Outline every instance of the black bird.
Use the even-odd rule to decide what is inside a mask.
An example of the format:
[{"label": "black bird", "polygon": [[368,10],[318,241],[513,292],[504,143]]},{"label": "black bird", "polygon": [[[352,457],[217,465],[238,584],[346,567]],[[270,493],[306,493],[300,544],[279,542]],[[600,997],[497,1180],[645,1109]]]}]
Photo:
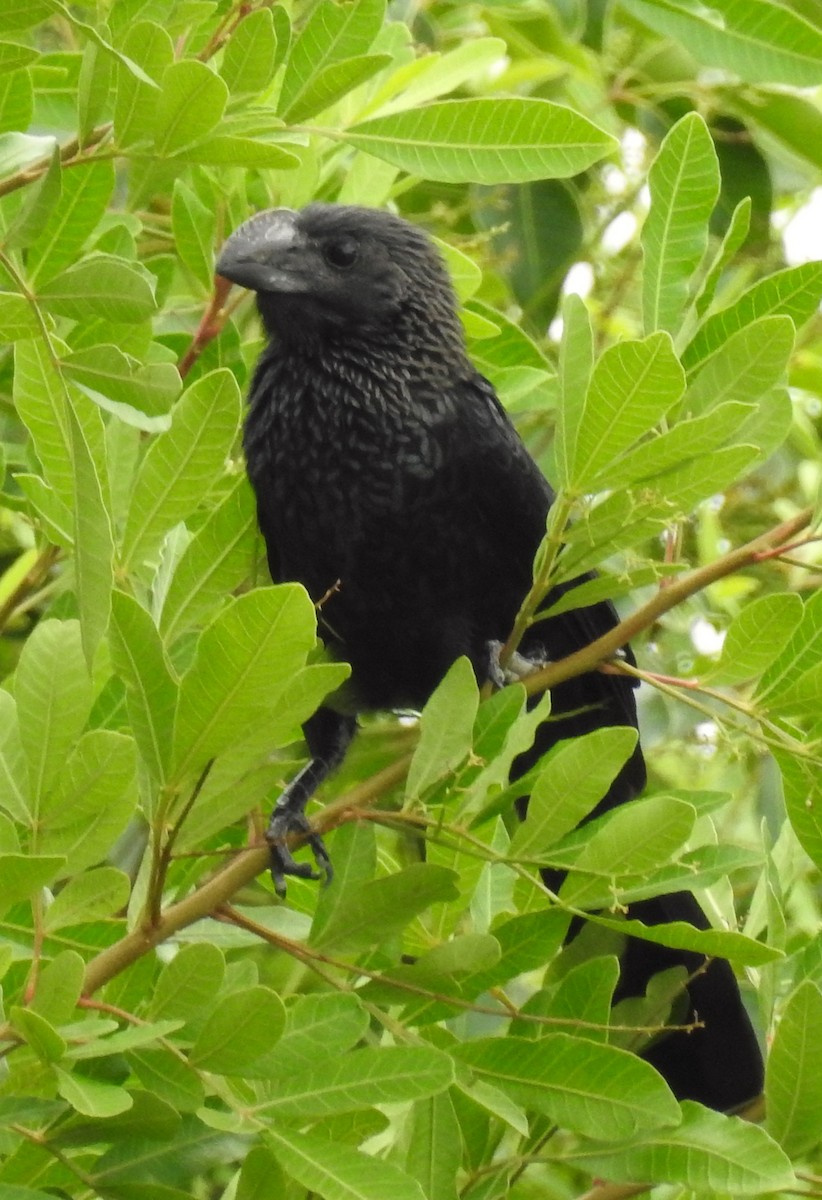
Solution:
[{"label": "black bird", "polygon": [[[243,442],[273,580],[301,582],[321,606],[320,621],[325,642],[352,666],[352,712],[321,708],[303,727],[311,758],[278,801],[268,832],[275,884],[281,893],[285,874],[318,877],[310,866],[293,861],[285,837],[296,830],[306,834],[319,866],[330,876],[330,861],[303,813],[307,801],[322,779],[341,762],[356,728],[356,710],[421,708],[457,656],[468,656],[480,682],[497,673],[496,648],[507,636],[532,579],[532,561],[542,538],[554,493],[520,440],[489,383],[469,361],[449,277],[432,242],[412,224],[384,211],[317,203],[300,210],[274,209],[252,217],[227,240],[216,266],[217,274],[254,291],[268,339],[252,380]],[[757,1096],[762,1084],[761,1056],[729,964],[630,938],[623,955],[618,996],[641,995],[654,972],[683,964],[690,977],[683,1020],[705,1020],[706,1029],[668,1035],[645,1051],[678,1094],[726,1110]],[[556,742],[607,726],[638,726],[632,683],[620,675],[591,672],[561,684],[552,691],[552,719],[540,727],[534,749],[516,762],[521,775]],[[600,603],[540,621],[528,631],[520,649],[525,658],[562,658],[612,629],[618,619],[610,603]],[[678,919],[704,929],[708,923],[692,895],[682,892],[632,904],[630,913],[650,925]],[[638,745],[593,814],[633,798],[646,784],[644,760]],[[554,871],[545,878],[555,888],[562,878]]]}]

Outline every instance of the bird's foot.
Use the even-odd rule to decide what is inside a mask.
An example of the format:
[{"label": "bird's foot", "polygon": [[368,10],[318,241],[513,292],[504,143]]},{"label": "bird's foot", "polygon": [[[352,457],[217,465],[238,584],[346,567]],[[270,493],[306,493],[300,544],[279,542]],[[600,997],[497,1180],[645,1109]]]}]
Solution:
[{"label": "bird's foot", "polygon": [[490,639],[487,643],[488,655],[488,676],[493,685],[499,689],[511,683],[521,681],[548,664],[549,660],[541,655],[527,656],[515,651],[509,658],[505,666],[501,665],[500,656],[504,646],[502,642]]},{"label": "bird's foot", "polygon": [[[282,898],[286,893],[286,876],[292,876],[330,883],[333,876],[333,869],[331,861],[322,839],[313,829],[304,812],[291,810],[288,805],[277,805],[273,812],[265,835],[270,848],[271,863],[270,870],[276,894]],[[299,835],[310,845],[318,871],[309,863],[295,861],[288,844],[290,836]]]}]

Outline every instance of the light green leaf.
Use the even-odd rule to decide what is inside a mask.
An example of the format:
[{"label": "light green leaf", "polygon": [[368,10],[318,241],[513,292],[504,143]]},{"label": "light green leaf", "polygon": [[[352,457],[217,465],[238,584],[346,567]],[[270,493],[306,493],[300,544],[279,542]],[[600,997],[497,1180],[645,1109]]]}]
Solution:
[{"label": "light green leaf", "polygon": [[735,1197],[774,1192],[797,1187],[788,1158],[763,1129],[740,1118],[727,1116],[686,1100],[682,1104],[683,1122],[678,1128],[658,1132],[633,1144],[575,1150],[573,1160],[575,1164],[615,1182],[642,1179],[650,1182],[676,1184],[709,1196],[729,1194]]},{"label": "light green leaf", "polygon": [[0,292],[0,326],[3,330],[4,339],[8,342],[12,342],[35,337],[40,331],[35,311],[31,304],[23,295],[10,292]]},{"label": "light green leaf", "polygon": [[801,621],[783,650],[765,672],[758,690],[758,698],[769,705],[779,702],[783,695],[788,694],[805,673],[822,663],[822,592],[817,591],[804,602]]},{"label": "light green leaf", "polygon": [[303,1187],[327,1200],[392,1200],[426,1200],[418,1183],[392,1164],[344,1144],[335,1143],[319,1133],[305,1134],[280,1125],[267,1130],[265,1136],[284,1171]]},{"label": "light green leaf", "polygon": [[181,1113],[195,1112],[203,1104],[204,1096],[203,1085],[198,1074],[189,1064],[170,1049],[150,1047],[141,1048],[128,1052],[127,1059],[143,1087]]},{"label": "light green leaf", "polygon": [[0,44],[0,72],[12,72],[28,65],[39,57],[39,52],[31,47],[14,41],[3,40]]},{"label": "light green leaf", "polygon": [[160,98],[157,107],[153,133],[156,150],[162,156],[172,155],[207,135],[220,122],[228,97],[228,89],[224,81],[205,64],[193,58],[170,63],[163,74]]},{"label": "light green leaf", "polygon": [[287,1012],[285,1032],[273,1049],[245,1068],[244,1073],[247,1078],[275,1079],[292,1077],[299,1078],[317,1062],[317,1045],[323,1045],[325,1056],[337,1058],[357,1044],[364,1036],[368,1027],[368,1015],[357,998],[351,993],[317,993],[299,996]]},{"label": "light green leaf", "polygon": [[127,262],[111,255],[96,253],[63,270],[39,287],[39,300],[50,312],[79,321],[85,321],[94,316],[125,323],[141,322],[156,312],[155,277],[141,264]]},{"label": "light green leaf", "polygon": [[699,65],[733,72],[749,83],[779,83],[800,87],[814,87],[818,85],[822,68],[822,31],[788,6],[768,0],[712,0],[710,6],[687,5],[675,0],[622,0],[626,10],[656,31],[687,47]]},{"label": "light green leaf", "polygon": [[215,508],[187,546],[177,565],[165,598],[160,619],[160,630],[166,644],[171,645],[178,635],[204,618],[221,598],[229,594],[250,572],[257,538],[254,497],[247,479],[243,474],[219,505]]},{"label": "light green leaf", "polygon": [[74,487],[73,524],[74,578],[79,609],[83,650],[90,671],[97,647],[104,635],[109,621],[113,583],[113,537],[102,480],[73,405],[67,406],[71,444]]},{"label": "light green leaf", "polygon": [[174,730],[173,777],[178,780],[194,771],[259,725],[268,723],[270,713],[285,685],[304,660],[315,641],[315,611],[307,594],[298,584],[257,589],[229,602],[200,636],[194,661],[182,679]]},{"label": "light green leaf", "polygon": [[703,119],[697,112],[691,112],[677,122],[665,137],[649,172],[651,206],[642,231],[643,263],[643,310],[645,331],[665,330],[673,334],[679,328],[692,277],[704,254],[708,239],[708,220],[719,195],[720,186],[719,165],[711,136]]},{"label": "light green leaf", "polygon": [[28,766],[21,739],[15,699],[5,690],[0,690],[0,807],[16,821],[26,823],[29,815],[28,790]]},{"label": "light green leaf", "polygon": [[186,390],[172,412],[172,428],[152,442],[142,462],[135,481],[124,533],[121,557],[124,566],[139,561],[155,550],[163,534],[190,514],[224,468],[225,459],[234,441],[240,417],[241,397],[234,375],[224,367],[200,378]]},{"label": "light green leaf", "polygon": [[108,1118],[129,1110],[133,1103],[131,1095],[122,1087],[55,1068],[58,1092],[71,1106],[74,1110],[82,1115],[98,1119]]},{"label": "light green leaf", "polygon": [[90,158],[88,162],[64,173],[60,203],[51,212],[28,251],[27,264],[30,280],[35,288],[56,275],[73,262],[102,218],[114,188],[114,167],[111,161]]},{"label": "light green leaf", "polygon": [[181,946],[176,956],[164,965],[153,991],[150,1003],[150,1016],[166,1018],[188,1020],[199,1018],[213,1007],[225,973],[225,960],[221,949],[206,942]]},{"label": "light green leaf", "polygon": [[797,327],[803,325],[817,309],[822,295],[822,262],[809,262],[799,266],[786,268],[760,280],[740,296],[735,303],[709,316],[683,353],[682,363],[689,374],[722,349],[733,335],[760,318],[775,315],[789,316]]},{"label": "light green leaf", "polygon": [[35,827],[40,820],[44,800],[64,771],[68,755],[86,722],[93,698],[92,685],[82,651],[80,628],[78,621],[44,620],[37,625],[24,644],[17,669],[15,686],[21,741],[28,765],[31,794],[30,820]]},{"label": "light green leaf", "polygon": [[682,411],[693,417],[711,411],[726,401],[754,402],[768,396],[772,388],[784,378],[795,341],[794,324],[788,316],[776,315],[756,319],[728,337],[727,341],[709,358],[690,383],[682,402]]},{"label": "light green leaf", "polygon": [[436,1197],[440,1200],[457,1200],[457,1177],[462,1161],[462,1133],[450,1094],[443,1093],[419,1101],[414,1104],[405,1168],[409,1175],[420,1183],[426,1197]]},{"label": "light green leaf", "polygon": [[496,37],[477,37],[465,41],[444,53],[433,51],[414,59],[392,73],[381,87],[368,107],[368,113],[375,111],[382,115],[392,112],[419,106],[446,94],[466,83],[473,83],[492,67],[503,60],[507,52],[506,42]]},{"label": "light green leaf", "polygon": [[505,1038],[476,1039],[455,1047],[455,1057],[469,1066],[483,1081],[493,1084],[516,1102],[548,1116],[564,1128],[591,1137],[601,1137],[604,1128],[618,1138],[629,1138],[639,1132],[678,1124],[679,1108],[665,1081],[646,1063],[632,1054],[612,1046],[562,1033],[550,1033],[536,1040]]},{"label": "light green leaf", "polygon": [[655,944],[677,949],[685,949],[710,957],[726,958],[737,966],[759,966],[783,958],[782,952],[737,932],[717,929],[699,930],[687,922],[675,921],[663,925],[647,926],[635,919],[618,920],[595,913],[587,913],[587,920],[622,934],[640,937]]},{"label": "light green leaf", "polygon": [[52,881],[64,865],[65,860],[64,856],[21,854],[9,853],[0,855],[0,910],[5,911],[14,904],[31,898],[44,886]]},{"label": "light green leaf", "polygon": [[100,867],[75,877],[68,882],[45,912],[44,927],[49,932],[86,921],[95,921],[111,915],[127,905],[130,892],[130,881],[126,874],[112,867]]},{"label": "light green leaf", "polygon": [[164,653],[161,641],[150,615],[136,600],[124,593],[115,590],[112,597],[111,651],[114,668],[126,685],[128,708],[135,739],[141,755],[155,779],[161,781],[165,779],[170,759],[174,716],[177,704],[178,688]]},{"label": "light green leaf", "polygon": [[10,1011],[11,1021],[40,1060],[45,1063],[53,1063],[60,1060],[66,1052],[67,1046],[65,1041],[57,1032],[48,1020],[32,1009],[14,1006]]},{"label": "light green leaf", "polygon": [[425,863],[416,863],[398,872],[369,881],[337,906],[314,940],[318,948],[341,947],[348,949],[377,945],[396,935],[430,904],[457,899],[455,873],[447,868]]},{"label": "light green leaf", "polygon": [[314,76],[297,101],[291,105],[287,115],[290,123],[302,122],[322,112],[359,86],[392,62],[392,56],[387,54],[359,55],[327,65]]},{"label": "light green leaf", "polygon": [[285,1022],[285,1012],[282,1002],[273,990],[260,986],[255,986],[223,997],[204,1025],[190,1052],[189,1061],[200,1069],[230,1074],[241,1074],[244,1067],[266,1052],[282,1033]]},{"label": "light green leaf", "polygon": [[614,144],[612,138],[575,111],[541,98],[486,98],[444,101],[356,124],[338,136],[355,147],[398,166],[410,174],[441,182],[514,183],[550,177],[563,178],[579,173],[610,152]]},{"label": "light green leaf", "polygon": [[803,613],[802,603],[798,595],[787,593],[760,596],[748,603],[734,619],[727,632],[719,662],[711,676],[711,682],[724,686],[742,683],[759,675],[780,655],[800,623]]},{"label": "light green leaf", "polygon": [[255,95],[267,88],[273,76],[277,51],[277,38],[270,9],[262,8],[247,13],[233,30],[224,51],[220,73],[230,92],[235,95]]},{"label": "light green leaf", "polygon": [[258,168],[281,170],[292,169],[299,166],[301,159],[281,145],[249,137],[217,134],[206,138],[177,152],[173,161],[216,166]]},{"label": "light green leaf", "polygon": [[695,298],[694,306],[697,316],[702,317],[713,301],[721,278],[725,270],[745,241],[750,228],[752,204],[750,196],[745,196],[736,206],[725,234],[700,287]]},{"label": "light green leaf", "polygon": [[509,854],[515,859],[538,858],[584,818],[600,800],[621,768],[631,755],[637,743],[636,731],[626,727],[600,729],[562,743],[550,753],[532,790],[526,819],[513,836]]},{"label": "light green leaf", "polygon": [[258,1115],[296,1117],[301,1121],[354,1111],[379,1104],[415,1100],[441,1093],[454,1082],[453,1063],[449,1057],[432,1047],[403,1047],[366,1047],[332,1058],[325,1056],[300,1072],[282,1076],[276,1082],[269,1097],[253,1109]]},{"label": "light green leaf", "polygon": [[44,852],[65,854],[67,861],[62,876],[75,874],[105,857],[134,814],[137,805],[135,747],[131,737],[109,730],[96,729],[84,734],[73,751],[63,763],[57,784],[42,807],[39,843]]},{"label": "light green leaf", "polygon": [[54,1025],[58,1026],[72,1021],[76,1015],[75,1009],[81,996],[85,970],[85,963],[81,955],[74,950],[63,950],[44,965],[37,980],[35,995],[31,1005],[32,1009]]},{"label": "light green leaf", "polygon": [[811,980],[804,980],[791,996],[777,1026],[767,1063],[766,1088],[768,1131],[792,1157],[803,1157],[817,1146],[822,1138],[822,1075],[819,1070],[817,1047],[817,1034],[822,1025],[822,993]]},{"label": "light green leaf", "polygon": [[75,1061],[107,1057],[120,1054],[165,1038],[180,1028],[181,1022],[177,1020],[166,1020],[150,1023],[146,1022],[86,1040],[71,1048],[67,1057]]},{"label": "light green leaf", "polygon": [[[142,82],[120,64],[117,69],[117,83],[114,114],[114,126],[117,144],[122,148],[141,142],[148,142],[153,134],[160,97],[160,88]],[[174,48],[170,35],[160,24],[144,19],[130,26],[123,41],[123,50],[132,60],[137,62],[155,84],[159,84],[166,70],[174,61]]]},{"label": "light green leaf", "polygon": [[85,348],[69,355],[62,360],[62,370],[88,396],[104,410],[112,412],[125,422],[145,432],[162,432],[170,427],[169,410],[180,391],[181,381],[176,367],[169,363],[140,363],[124,354],[116,345],[104,344]]},{"label": "light green leaf", "polygon": [[5,246],[9,249],[25,248],[36,238],[41,228],[58,206],[60,200],[62,176],[60,150],[55,142],[48,168],[27,190],[24,201],[8,228],[3,239]]},{"label": "light green leaf", "polygon": [[[175,179],[172,203],[172,226],[178,254],[185,265],[191,272],[199,284],[207,291],[211,290],[214,272],[214,247],[216,239],[216,211],[202,203],[196,194],[181,178]],[[264,14],[270,18],[268,10],[259,10]]]},{"label": "light green leaf", "polygon": [[651,430],[684,392],[685,380],[668,334],[660,331],[641,341],[623,341],[608,348],[595,365],[586,398],[575,427],[566,425],[566,437],[572,439],[563,448],[563,456],[568,462],[568,486],[580,491],[589,490],[608,465],[641,436]]},{"label": "light green leaf", "polygon": [[420,719],[420,738],[409,769],[406,794],[409,800],[418,798],[430,787],[462,763],[471,750],[473,729],[479,702],[479,694],[475,675],[468,659],[462,656],[451,667],[426,704]]},{"label": "light green leaf", "polygon": [[367,53],[382,26],[385,13],[385,0],[361,0],[346,6],[337,5],[330,0],[322,0],[314,8],[301,33],[291,48],[280,92],[278,114],[288,119],[310,90],[317,75],[331,65]]},{"label": "light green leaf", "polygon": [[573,293],[564,298],[562,309],[563,328],[559,354],[560,403],[557,412],[555,454],[560,486],[567,488],[572,477],[572,459],[578,439],[580,423],[583,419],[594,359],[593,335],[589,314],[583,301]]},{"label": "light green leaf", "polygon": [[[691,835],[696,817],[695,809],[684,801],[665,796],[654,796],[622,806],[610,813],[584,847],[560,890],[561,899],[576,907],[598,907],[608,903],[612,896],[608,881],[622,875],[641,875],[665,864],[676,854]],[[596,877],[586,878],[585,872]]]}]

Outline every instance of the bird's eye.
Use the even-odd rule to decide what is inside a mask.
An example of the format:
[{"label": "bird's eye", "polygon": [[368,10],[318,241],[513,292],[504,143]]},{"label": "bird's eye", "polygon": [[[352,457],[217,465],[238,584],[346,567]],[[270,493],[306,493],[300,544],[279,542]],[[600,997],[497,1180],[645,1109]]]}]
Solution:
[{"label": "bird's eye", "polygon": [[323,250],[323,256],[328,265],[338,269],[345,269],[351,267],[356,261],[359,255],[359,244],[354,238],[346,237],[325,243]]}]

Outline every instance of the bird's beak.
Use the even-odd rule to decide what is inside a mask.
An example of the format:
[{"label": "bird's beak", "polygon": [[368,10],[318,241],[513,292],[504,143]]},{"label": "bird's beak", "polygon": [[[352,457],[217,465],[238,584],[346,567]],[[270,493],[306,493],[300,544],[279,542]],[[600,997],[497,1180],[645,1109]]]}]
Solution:
[{"label": "bird's beak", "polygon": [[306,241],[297,224],[298,214],[289,208],[275,208],[255,215],[238,228],[225,242],[215,267],[216,274],[256,292],[292,292],[305,290],[298,267]]}]

